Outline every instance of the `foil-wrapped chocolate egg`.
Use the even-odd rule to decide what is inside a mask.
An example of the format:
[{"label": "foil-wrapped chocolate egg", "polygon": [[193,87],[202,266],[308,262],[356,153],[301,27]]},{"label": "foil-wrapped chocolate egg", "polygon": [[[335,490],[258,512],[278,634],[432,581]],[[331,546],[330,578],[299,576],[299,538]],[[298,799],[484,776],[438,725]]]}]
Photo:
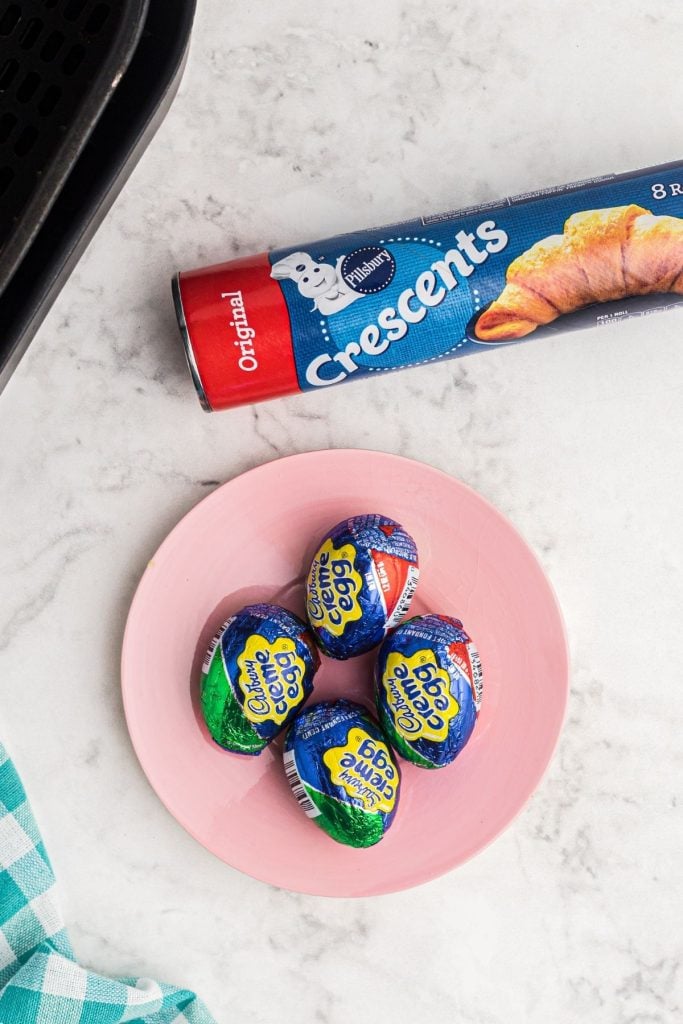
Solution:
[{"label": "foil-wrapped chocolate egg", "polygon": [[395,750],[409,761],[424,768],[439,768],[450,764],[468,742],[475,725],[482,698],[482,671],[477,649],[459,620],[436,614],[427,614],[406,620],[387,636],[380,649],[375,670],[376,701],[381,726]]},{"label": "foil-wrapped chocolate egg", "polygon": [[339,843],[358,848],[369,847],[379,842],[392,824],[399,803],[400,771],[393,754],[376,722],[362,706],[346,700],[320,702],[303,710],[288,727],[284,748],[284,766],[290,786],[303,811],[319,827]]},{"label": "foil-wrapped chocolate egg", "polygon": [[246,607],[226,621],[212,641],[202,667],[201,690],[201,708],[205,723],[214,741],[226,750],[243,754],[258,754],[284,729],[311,694],[315,674],[321,661],[311,632],[304,622],[286,609],[270,604],[255,604]]},{"label": "foil-wrapped chocolate egg", "polygon": [[308,574],[306,586],[307,615],[319,646],[328,656],[338,659],[346,659],[368,651],[381,642],[389,629],[398,624],[407,612],[418,581],[419,572],[417,548],[413,539],[400,524],[382,515],[368,514],[354,516],[339,523],[324,537],[313,558]]}]

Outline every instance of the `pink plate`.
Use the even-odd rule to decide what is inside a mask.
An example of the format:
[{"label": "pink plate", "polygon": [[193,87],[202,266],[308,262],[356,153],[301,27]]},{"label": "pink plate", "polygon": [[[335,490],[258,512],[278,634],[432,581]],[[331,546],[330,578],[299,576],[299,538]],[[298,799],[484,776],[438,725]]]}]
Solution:
[{"label": "pink plate", "polygon": [[[307,893],[338,896],[365,896],[404,889],[434,878],[476,854],[511,822],[537,786],[559,737],[568,691],[568,655],[562,619],[553,591],[532,553],[504,517],[468,487],[424,464],[387,454],[358,450],[330,450],[299,455],[265,464],[223,485],[201,502],[175,527],[149,563],[131,606],[123,647],[122,676],[125,711],[132,742],[149,781],[170,812],[203,845],[227,863],[273,885]],[[209,738],[198,709],[198,674],[209,639],[227,616],[257,599],[280,603],[303,615],[303,578],[320,537],[341,518],[364,512],[381,512],[401,522],[417,540],[422,574],[410,613],[433,611],[460,616],[479,647],[484,673],[483,707],[472,739],[454,764],[434,773],[404,763],[401,801],[395,822],[383,842],[366,851],[336,844],[302,814],[285,781],[279,741],[256,758],[222,752]],[[346,696],[371,706],[372,654],[343,663],[325,659],[315,681],[315,698]]]}]

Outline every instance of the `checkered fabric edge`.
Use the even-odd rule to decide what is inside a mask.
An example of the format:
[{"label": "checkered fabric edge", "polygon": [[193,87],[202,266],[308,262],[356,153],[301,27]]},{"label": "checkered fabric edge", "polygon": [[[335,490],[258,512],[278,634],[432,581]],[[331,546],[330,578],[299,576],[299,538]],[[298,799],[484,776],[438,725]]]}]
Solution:
[{"label": "checkered fabric edge", "polygon": [[108,979],[77,965],[61,915],[55,893],[55,878],[20,779],[4,747],[0,743],[0,1024],[216,1024],[195,993],[146,979]]}]

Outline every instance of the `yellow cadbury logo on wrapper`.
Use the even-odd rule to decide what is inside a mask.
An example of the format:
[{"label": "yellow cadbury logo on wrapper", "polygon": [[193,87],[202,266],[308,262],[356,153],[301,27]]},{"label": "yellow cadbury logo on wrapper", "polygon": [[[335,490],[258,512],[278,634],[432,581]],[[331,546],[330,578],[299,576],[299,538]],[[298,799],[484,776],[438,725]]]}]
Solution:
[{"label": "yellow cadbury logo on wrapper", "polygon": [[303,682],[306,668],[303,660],[297,655],[295,642],[291,638],[281,637],[272,643],[259,634],[252,634],[248,638],[243,650],[238,657],[239,685],[244,695],[244,713],[248,720],[255,724],[271,720],[277,725],[281,725],[292,707],[302,700],[304,692]]},{"label": "yellow cadbury logo on wrapper", "polygon": [[382,682],[384,686],[388,705],[392,712],[395,725],[400,735],[410,741],[424,739],[436,742],[446,741],[451,721],[456,717],[460,709],[459,703],[450,691],[450,678],[447,671],[437,665],[434,652],[430,650],[419,650],[410,657],[393,651],[388,656]]},{"label": "yellow cadbury logo on wrapper", "polygon": [[356,548],[348,542],[339,549],[335,548],[332,539],[327,539],[321,548],[311,567],[307,583],[307,605],[309,618],[314,626],[324,628],[333,636],[338,637],[342,635],[347,625],[362,618],[362,612],[358,599],[363,583],[361,575],[354,568]]},{"label": "yellow cadbury logo on wrapper", "polygon": [[391,761],[388,747],[381,741],[373,738],[360,727],[352,727],[349,732],[345,745],[330,748],[324,753],[323,760],[330,773],[331,781],[361,804],[363,811],[391,813],[395,806],[398,781],[398,773]]}]

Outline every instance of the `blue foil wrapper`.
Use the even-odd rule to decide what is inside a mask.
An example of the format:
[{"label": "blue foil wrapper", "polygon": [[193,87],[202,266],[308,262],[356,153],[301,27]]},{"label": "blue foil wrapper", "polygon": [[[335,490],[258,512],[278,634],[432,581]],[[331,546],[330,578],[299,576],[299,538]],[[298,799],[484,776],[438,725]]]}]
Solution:
[{"label": "blue foil wrapper", "polygon": [[482,697],[482,674],[478,651],[459,620],[435,614],[428,614],[407,620],[390,634],[380,648],[375,671],[376,700],[381,725],[396,752],[420,767],[439,768],[451,763],[468,742],[474,728]]},{"label": "blue foil wrapper", "polygon": [[368,651],[381,642],[389,629],[398,624],[407,612],[419,578],[418,556],[415,542],[403,527],[391,519],[377,513],[352,517],[337,524],[323,539],[312,561],[306,584],[307,615],[318,644],[327,655],[339,659],[346,659]]},{"label": "blue foil wrapper", "polygon": [[308,817],[336,841],[357,848],[369,847],[380,841],[392,824],[398,806],[400,789],[400,771],[389,746],[376,722],[362,706],[346,700],[322,702],[307,708],[294,719],[287,732],[284,749],[284,766],[293,794]]},{"label": "blue foil wrapper", "polygon": [[311,694],[314,676],[320,664],[319,655],[310,631],[303,621],[283,607],[269,604],[255,604],[245,608],[227,621],[213,639],[202,668],[201,697],[202,712],[212,738],[222,747],[237,753],[258,754],[285,727]]}]

